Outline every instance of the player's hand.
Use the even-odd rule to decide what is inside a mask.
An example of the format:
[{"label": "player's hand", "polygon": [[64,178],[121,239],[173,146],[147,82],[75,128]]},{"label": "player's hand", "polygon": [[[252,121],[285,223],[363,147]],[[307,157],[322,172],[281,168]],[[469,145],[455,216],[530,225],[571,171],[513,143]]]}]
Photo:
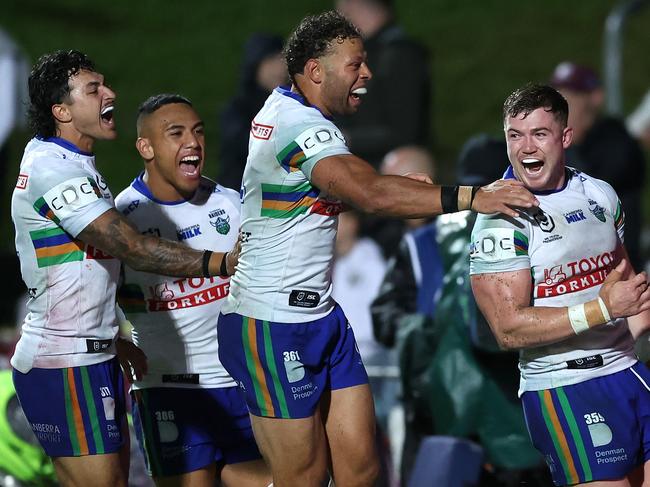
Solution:
[{"label": "player's hand", "polygon": [[429,175],[425,173],[413,172],[409,172],[402,175],[405,177],[430,184],[433,184],[433,181]]},{"label": "player's hand", "polygon": [[476,193],[472,203],[472,209],[477,212],[482,213],[503,213],[516,218],[520,214],[513,208],[518,207],[525,208],[529,208],[540,205],[538,201],[532,193],[524,187],[523,183],[513,179],[507,180],[498,180],[486,186],[481,187]]},{"label": "player's hand", "polygon": [[650,309],[650,292],[648,285],[646,273],[642,272],[638,274],[630,273],[628,279],[623,279],[629,272],[627,259],[623,259],[616,268],[611,271],[600,288],[599,295],[603,300],[612,318],[627,317],[635,315]]},{"label": "player's hand", "polygon": [[147,374],[148,370],[147,358],[145,354],[141,349],[131,342],[121,337],[118,337],[116,344],[117,357],[122,369],[130,382],[141,380]]},{"label": "player's hand", "polygon": [[231,276],[235,273],[238,262],[242,243],[243,235],[240,231],[239,237],[236,243],[234,248],[226,254],[226,268],[229,276]]}]

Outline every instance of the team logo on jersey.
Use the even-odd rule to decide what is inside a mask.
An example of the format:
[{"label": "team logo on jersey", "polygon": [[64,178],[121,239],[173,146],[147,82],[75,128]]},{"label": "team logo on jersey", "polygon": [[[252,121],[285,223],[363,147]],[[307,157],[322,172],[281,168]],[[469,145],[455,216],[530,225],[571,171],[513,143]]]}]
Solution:
[{"label": "team logo on jersey", "polygon": [[538,211],[532,215],[539,227],[542,231],[548,233],[552,232],[555,228],[555,224],[551,216],[546,213],[542,210],[538,208]]},{"label": "team logo on jersey", "polygon": [[211,225],[215,228],[218,233],[224,235],[228,234],[231,228],[229,222],[229,215],[225,218],[219,217],[214,221],[210,221]]},{"label": "team logo on jersey", "polygon": [[193,238],[202,234],[200,229],[200,225],[196,224],[179,230],[177,230],[177,240],[182,241],[187,240]]},{"label": "team logo on jersey", "polygon": [[25,189],[27,185],[28,177],[30,176],[22,174],[19,174],[17,181],[16,188],[19,189]]},{"label": "team logo on jersey", "polygon": [[586,220],[583,210],[579,209],[580,210],[576,210],[566,213],[563,214],[568,224],[574,223],[580,221]]},{"label": "team logo on jersey", "polygon": [[251,124],[251,133],[253,136],[255,138],[263,140],[269,140],[270,137],[274,128],[273,126],[261,124],[257,123],[253,120]]},{"label": "team logo on jersey", "polygon": [[591,212],[596,218],[602,222],[606,222],[605,211],[605,209],[599,205],[596,201],[589,199],[588,201],[589,205],[589,209]]}]

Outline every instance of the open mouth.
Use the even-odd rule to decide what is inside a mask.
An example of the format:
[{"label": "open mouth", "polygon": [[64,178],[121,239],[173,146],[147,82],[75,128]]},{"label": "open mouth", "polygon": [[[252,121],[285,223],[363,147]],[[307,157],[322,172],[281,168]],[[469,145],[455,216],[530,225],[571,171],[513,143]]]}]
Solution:
[{"label": "open mouth", "polygon": [[108,124],[111,125],[113,124],[113,114],[114,106],[110,105],[112,106],[107,106],[102,109],[100,113],[101,120]]},{"label": "open mouth", "polygon": [[540,172],[544,165],[544,161],[536,158],[526,158],[521,161],[523,167],[526,172],[530,174],[534,174]]},{"label": "open mouth", "polygon": [[360,100],[362,95],[368,94],[367,93],[367,88],[363,87],[356,89],[352,91],[350,96],[355,100]]},{"label": "open mouth", "polygon": [[187,176],[197,176],[199,173],[199,168],[201,160],[198,155],[190,155],[182,158],[179,165],[182,173]]}]

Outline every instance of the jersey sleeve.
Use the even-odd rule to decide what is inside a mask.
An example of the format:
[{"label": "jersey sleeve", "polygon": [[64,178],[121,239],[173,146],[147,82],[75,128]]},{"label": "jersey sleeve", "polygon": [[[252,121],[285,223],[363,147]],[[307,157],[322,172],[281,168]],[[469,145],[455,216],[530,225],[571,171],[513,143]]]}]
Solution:
[{"label": "jersey sleeve", "polygon": [[105,199],[92,174],[76,166],[62,168],[60,164],[56,165],[56,171],[47,168],[47,160],[43,160],[43,167],[31,172],[29,183],[29,194],[36,212],[54,222],[75,238],[86,226],[112,207],[111,203]]},{"label": "jersey sleeve", "polygon": [[472,232],[470,248],[470,274],[480,274],[506,272],[531,268],[529,250],[530,229],[527,224],[503,215],[486,215],[480,214],[477,218]]},{"label": "jersey sleeve", "polygon": [[311,173],[316,163],[325,157],[350,154],[344,138],[340,130],[330,121],[325,118],[316,109],[310,108],[308,109],[292,111],[281,118],[278,125],[278,133],[276,141],[276,157],[281,166],[290,171],[301,170],[310,181]]}]

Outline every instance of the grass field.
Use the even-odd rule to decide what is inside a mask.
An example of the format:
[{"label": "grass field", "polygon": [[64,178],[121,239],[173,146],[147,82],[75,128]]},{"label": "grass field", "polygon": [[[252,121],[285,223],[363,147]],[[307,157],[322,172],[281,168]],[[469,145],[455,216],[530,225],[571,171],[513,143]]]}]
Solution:
[{"label": "grass field", "polygon": [[[118,94],[116,118],[120,134],[117,142],[99,142],[95,148],[100,168],[115,194],[127,185],[140,170],[141,165],[133,146],[135,135],[133,119],[137,104],[155,92],[180,92],[191,98],[206,121],[208,148],[207,175],[214,175],[219,137],[216,125],[218,111],[236,88],[242,44],[253,31],[272,31],[285,36],[305,13],[315,13],[331,7],[332,1],[253,0],[234,2],[200,0],[177,2],[154,0],[99,2],[76,0],[43,1],[25,0],[4,0],[0,25],[18,41],[33,60],[45,52],[61,48],[75,48],[88,52]],[[606,16],[617,2],[609,0],[590,0],[537,2],[517,0],[395,0],[400,20],[410,33],[429,47],[433,57],[433,149],[439,161],[443,180],[449,180],[458,148],[467,137],[481,131],[500,133],[500,104],[511,90],[529,80],[544,81],[558,61],[572,59],[601,69],[602,35]],[[650,86],[650,58],[645,52],[650,39],[650,10],[649,6],[629,21],[625,39],[624,103],[628,112]],[[9,201],[23,147],[29,134],[16,132],[11,140],[12,167],[3,193],[0,227],[4,236],[0,250],[13,251],[13,230],[9,222]]]}]

